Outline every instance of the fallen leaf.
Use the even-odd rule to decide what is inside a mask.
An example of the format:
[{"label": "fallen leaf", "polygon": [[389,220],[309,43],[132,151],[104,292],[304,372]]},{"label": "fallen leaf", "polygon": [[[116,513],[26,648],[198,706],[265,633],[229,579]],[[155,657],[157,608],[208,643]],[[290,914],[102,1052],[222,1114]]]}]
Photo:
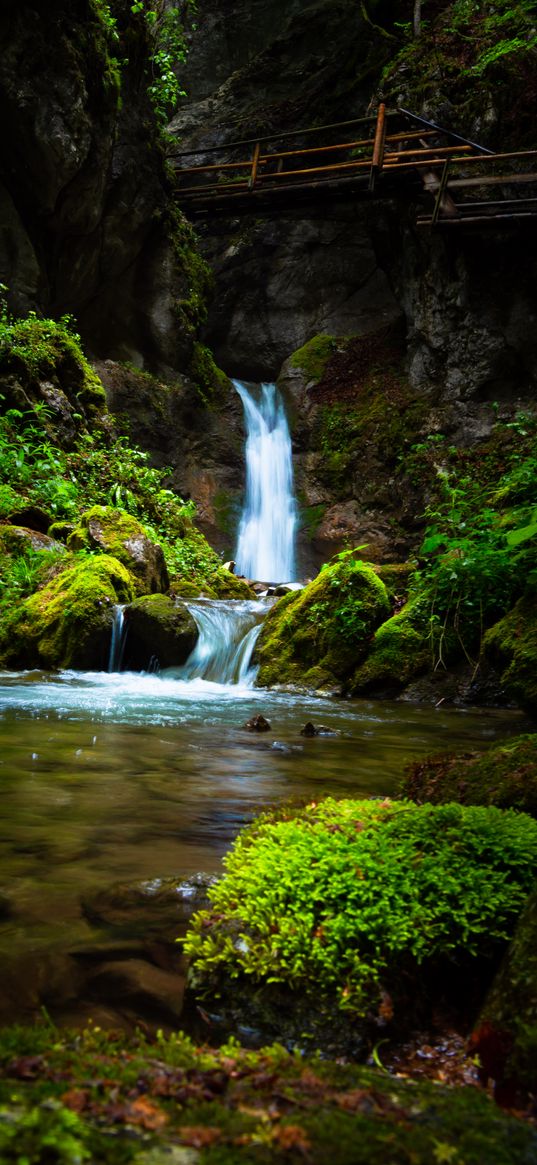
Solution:
[{"label": "fallen leaf", "polygon": [[88,1107],[90,1100],[90,1093],[86,1090],[73,1088],[64,1093],[60,1098],[62,1103],[67,1107],[73,1111],[79,1113],[83,1111]]},{"label": "fallen leaf", "polygon": [[300,1126],[296,1125],[285,1125],[274,1129],[272,1135],[272,1139],[277,1145],[281,1149],[285,1151],[295,1149],[302,1153],[307,1154],[311,1148],[311,1144],[304,1129]]},{"label": "fallen leaf", "polygon": [[222,1136],[220,1129],[202,1126],[183,1126],[179,1131],[181,1142],[192,1147],[201,1149],[209,1146],[219,1140]]}]

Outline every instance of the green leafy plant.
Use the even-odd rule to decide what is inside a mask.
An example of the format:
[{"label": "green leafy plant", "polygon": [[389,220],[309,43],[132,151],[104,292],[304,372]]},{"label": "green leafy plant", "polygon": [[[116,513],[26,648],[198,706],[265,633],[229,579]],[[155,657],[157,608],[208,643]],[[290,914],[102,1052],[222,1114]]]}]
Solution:
[{"label": "green leafy plant", "polygon": [[178,74],[178,67],[185,62],[188,51],[184,20],[187,19],[191,28],[196,28],[192,21],[196,10],[195,0],[188,0],[180,7],[175,4],[169,5],[163,0],[135,0],[131,5],[131,13],[135,16],[143,19],[148,31],[151,48],[149,58],[151,69],[151,76],[148,91],[159,122],[165,125],[176,108],[180,97],[185,96]]}]

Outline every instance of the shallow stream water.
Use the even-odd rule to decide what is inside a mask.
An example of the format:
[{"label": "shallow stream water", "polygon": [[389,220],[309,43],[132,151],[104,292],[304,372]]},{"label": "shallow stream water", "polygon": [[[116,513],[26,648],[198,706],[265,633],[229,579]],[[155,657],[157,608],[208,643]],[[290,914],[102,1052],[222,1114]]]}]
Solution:
[{"label": "shallow stream water", "polygon": [[[87,926],[80,918],[80,897],[116,882],[219,870],[222,856],[240,827],[266,806],[326,794],[361,796],[394,794],[405,762],[422,755],[486,745],[522,728],[522,718],[514,713],[440,709],[403,703],[338,700],[158,675],[63,672],[59,674],[28,673],[0,675],[0,781],[2,792],[2,823],[0,831],[0,889],[10,904],[9,915],[0,922],[0,950],[52,934],[70,941]],[[271,731],[261,734],[245,731],[245,721],[260,712],[271,722]],[[303,738],[300,730],[309,719],[327,726],[337,734]]]}]

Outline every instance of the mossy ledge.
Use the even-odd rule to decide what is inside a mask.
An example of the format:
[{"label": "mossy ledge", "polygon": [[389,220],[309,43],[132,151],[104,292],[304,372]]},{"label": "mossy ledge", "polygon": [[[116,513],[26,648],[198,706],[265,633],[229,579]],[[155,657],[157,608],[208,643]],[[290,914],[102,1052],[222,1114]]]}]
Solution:
[{"label": "mossy ledge", "polygon": [[140,1034],[130,1039],[91,1028],[84,1033],[61,1033],[44,1024],[37,1028],[5,1029],[0,1035],[0,1151],[5,1165],[17,1165],[22,1157],[33,1165],[43,1162],[43,1145],[55,1165],[73,1165],[84,1160],[107,1165],[242,1165],[280,1165],[297,1160],[326,1165],[428,1165],[441,1161],[475,1165],[534,1165],[537,1153],[536,1128],[504,1113],[475,1088],[448,1088],[435,1084],[409,1082],[372,1069],[296,1057],[277,1045],[255,1052],[242,1050],[233,1040],[218,1050],[195,1047],[182,1033],[149,1041]]},{"label": "mossy ledge", "polygon": [[414,762],[407,770],[401,786],[402,795],[420,803],[427,802],[437,804],[455,800],[462,804],[494,805],[499,808],[513,808],[537,817],[537,735],[533,734],[514,738],[481,754],[472,752],[460,755],[432,757]]}]

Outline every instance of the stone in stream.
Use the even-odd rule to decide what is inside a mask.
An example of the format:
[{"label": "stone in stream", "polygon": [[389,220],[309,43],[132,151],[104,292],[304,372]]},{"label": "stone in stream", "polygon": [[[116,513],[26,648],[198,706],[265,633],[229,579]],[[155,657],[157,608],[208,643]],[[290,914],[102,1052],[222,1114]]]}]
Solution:
[{"label": "stone in stream", "polygon": [[101,1003],[116,1005],[128,1011],[159,1018],[171,1023],[181,1015],[185,988],[185,975],[167,972],[142,959],[127,959],[120,961],[106,963],[87,977],[86,988],[91,998]]},{"label": "stone in stream", "polygon": [[253,732],[263,732],[271,730],[271,724],[261,713],[250,718],[243,726],[246,730]]},{"label": "stone in stream", "polygon": [[312,737],[322,735],[337,735],[336,731],[324,725],[315,725],[309,720],[300,731],[300,735],[306,737]]},{"label": "stone in stream", "polygon": [[121,883],[82,899],[82,911],[91,923],[104,924],[124,933],[151,935],[160,939],[173,941],[185,931],[192,913],[208,906],[207,891],[216,878],[202,872],[183,880],[176,878],[158,878],[130,884]]}]

